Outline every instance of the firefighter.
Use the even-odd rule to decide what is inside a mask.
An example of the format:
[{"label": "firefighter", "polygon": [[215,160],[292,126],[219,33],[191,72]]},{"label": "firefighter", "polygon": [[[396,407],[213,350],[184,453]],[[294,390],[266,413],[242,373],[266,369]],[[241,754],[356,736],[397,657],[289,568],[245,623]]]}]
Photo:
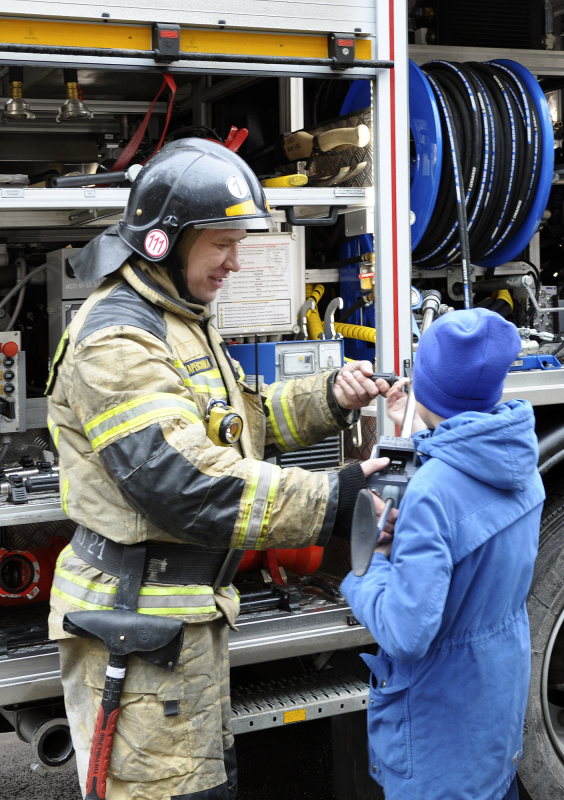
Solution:
[{"label": "firefighter", "polygon": [[[93,240],[70,262],[79,280],[88,283],[105,278],[73,318],[54,359],[48,390],[49,427],[60,458],[61,502],[68,516],[78,524],[75,535],[58,560],[51,596],[50,636],[59,642],[62,681],[82,789],[86,791],[91,743],[106,677],[113,606],[132,610],[133,625],[151,619],[182,619],[184,640],[173,659],[160,664],[146,629],[137,628],[136,650],[129,656],[107,778],[109,800],[228,799],[236,796],[236,761],[230,725],[228,626],[234,628],[240,602],[231,582],[243,550],[324,545],[333,531],[347,536],[357,493],[386,461],[369,460],[332,474],[280,467],[262,459],[268,445],[286,451],[318,441],[352,424],[355,411],[378,395],[369,362],[355,362],[337,371],[262,387],[259,394],[247,386],[211,321],[207,307],[231,271],[239,271],[238,244],[248,231],[268,231],[274,227],[260,183],[242,159],[218,143],[198,139],[183,139],[166,146],[138,173],[122,220]],[[98,633],[87,635],[71,623],[77,612],[94,612]],[[143,563],[131,566],[131,554],[143,545]],[[132,609],[122,599],[136,585]]]}]

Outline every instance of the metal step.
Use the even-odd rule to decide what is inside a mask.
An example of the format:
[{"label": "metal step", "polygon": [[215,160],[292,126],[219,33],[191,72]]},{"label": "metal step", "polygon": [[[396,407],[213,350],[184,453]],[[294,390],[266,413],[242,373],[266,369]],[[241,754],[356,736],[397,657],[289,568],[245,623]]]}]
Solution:
[{"label": "metal step", "polygon": [[231,687],[232,715],[233,734],[237,734],[352,712],[366,709],[368,701],[368,684],[352,676],[339,674],[332,671],[253,683]]}]

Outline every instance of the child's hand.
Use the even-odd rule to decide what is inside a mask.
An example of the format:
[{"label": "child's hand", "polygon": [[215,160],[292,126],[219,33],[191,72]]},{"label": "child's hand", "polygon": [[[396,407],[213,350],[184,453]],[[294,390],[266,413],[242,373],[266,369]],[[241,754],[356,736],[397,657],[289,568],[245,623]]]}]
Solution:
[{"label": "child's hand", "polygon": [[393,539],[393,528],[395,525],[397,514],[397,509],[391,509],[396,512],[392,522],[389,524],[387,523],[383,531],[378,538],[374,552],[377,553],[381,553],[387,557],[390,557]]},{"label": "child's hand", "polygon": [[409,383],[409,379],[403,378],[394,383],[385,394],[387,405],[387,413],[389,418],[400,428],[404,418],[407,401],[407,394],[403,388]]},{"label": "child's hand", "polygon": [[[386,390],[383,386],[379,386],[380,394],[386,397],[388,417],[394,422],[396,426],[401,428],[404,419],[407,400],[407,394],[403,389],[409,382],[409,378],[404,378],[399,380]],[[427,427],[420,417],[416,409],[413,418],[411,434],[423,430]],[[376,383],[386,383],[383,381]]]},{"label": "child's hand", "polygon": [[375,548],[374,553],[379,553],[383,554],[387,558],[389,558],[391,552],[392,544],[391,540],[381,544],[377,544]]}]

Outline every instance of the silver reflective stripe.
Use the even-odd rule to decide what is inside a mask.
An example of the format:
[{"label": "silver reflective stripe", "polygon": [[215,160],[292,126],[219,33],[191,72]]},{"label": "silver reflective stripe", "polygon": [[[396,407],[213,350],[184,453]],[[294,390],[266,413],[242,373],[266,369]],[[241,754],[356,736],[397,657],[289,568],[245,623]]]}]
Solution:
[{"label": "silver reflective stripe", "polygon": [[227,391],[220,372],[218,369],[208,371],[194,374],[185,379],[185,385],[194,388],[197,393],[208,393],[213,396],[222,397],[227,397]]},{"label": "silver reflective stripe", "polygon": [[171,608],[187,608],[189,613],[192,608],[198,608],[209,607],[215,610],[215,601],[213,591],[209,594],[185,595],[161,595],[157,596],[153,595],[145,596],[142,588],[138,601],[138,609]]},{"label": "silver reflective stripe", "polygon": [[[185,587],[145,586],[141,587],[138,603],[139,612],[157,614],[162,613],[193,614],[212,613],[216,611],[215,600],[212,587],[203,586]],[[102,584],[88,581],[78,576],[74,576],[58,564],[52,587],[53,593],[61,599],[86,610],[107,610],[114,608],[117,586],[108,586],[107,591]]]},{"label": "silver reflective stripe", "polygon": [[[260,470],[251,512],[249,518],[245,540],[245,547],[251,549],[256,548],[262,530],[270,492],[274,469],[274,465],[264,462],[260,466]],[[277,472],[280,469],[276,467]]]},{"label": "silver reflective stripe", "polygon": [[[70,579],[59,574],[59,568],[56,570],[52,586],[52,591],[59,597],[89,610],[111,609],[114,605],[116,592],[116,587],[108,587],[107,592],[96,590],[88,586],[84,586]],[[97,588],[102,585],[96,584]]]},{"label": "silver reflective stripe", "polygon": [[236,588],[232,586],[222,587],[217,590],[218,594],[229,599],[239,602],[239,594]]},{"label": "silver reflective stripe", "polygon": [[207,392],[217,395],[227,395],[227,393],[220,370],[216,368],[209,369],[199,373],[190,374],[181,360],[176,359],[174,365],[181,375],[183,379],[185,386],[193,388],[198,392],[202,393]]}]

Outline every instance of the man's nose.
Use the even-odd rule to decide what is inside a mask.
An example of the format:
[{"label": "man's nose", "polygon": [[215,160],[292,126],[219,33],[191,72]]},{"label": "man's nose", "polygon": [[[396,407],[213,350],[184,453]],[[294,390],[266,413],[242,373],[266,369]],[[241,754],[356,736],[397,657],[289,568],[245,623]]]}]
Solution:
[{"label": "man's nose", "polygon": [[236,272],[241,269],[241,264],[239,258],[239,249],[237,244],[235,244],[229,248],[228,255],[226,260],[223,265],[230,270]]}]

